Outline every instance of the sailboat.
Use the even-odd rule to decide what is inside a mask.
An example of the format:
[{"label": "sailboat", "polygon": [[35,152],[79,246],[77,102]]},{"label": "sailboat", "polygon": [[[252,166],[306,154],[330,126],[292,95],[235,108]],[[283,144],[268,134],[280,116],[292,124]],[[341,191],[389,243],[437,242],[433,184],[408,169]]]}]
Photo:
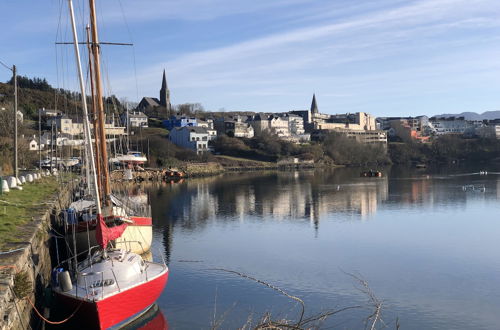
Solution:
[{"label": "sailboat", "polygon": [[[123,247],[134,253],[143,254],[150,250],[152,242],[152,220],[150,207],[135,208],[128,204],[128,200],[124,200],[110,193],[109,173],[107,156],[96,155],[95,164],[97,177],[108,192],[108,201],[112,206],[112,216],[105,218],[105,222],[111,226],[127,223],[128,225],[122,235],[112,242],[115,246]],[[94,234],[97,226],[96,207],[95,200],[91,194],[86,198],[82,198],[70,204],[68,208],[64,213],[64,231],[68,240],[75,240],[74,248],[76,253],[86,250],[90,246],[97,245]],[[100,116],[97,110],[99,106],[103,109],[100,81],[94,73],[100,73],[99,69],[93,67],[96,62],[95,58],[99,55],[99,51],[93,56],[93,49],[89,46],[89,59],[93,57],[95,61],[89,60],[89,71],[91,76],[90,80],[92,93],[92,103],[94,111],[95,150],[106,150],[106,136],[104,130],[104,115]],[[90,181],[89,166],[86,166],[87,174],[87,185]],[[88,42],[90,46],[90,28],[87,27]],[[82,97],[82,102],[86,108],[86,100]],[[90,126],[88,120],[86,125]],[[127,135],[129,130],[127,125]],[[92,145],[90,141],[87,145]],[[106,176],[106,180],[101,179]],[[127,140],[127,149],[129,142]]]},{"label": "sailboat", "polygon": [[[96,136],[100,137],[95,159],[90,138],[90,126],[85,98],[85,89],[80,60],[72,0],[68,0],[72,26],[75,51],[83,102],[86,137],[86,149],[90,167],[86,171],[88,183],[92,183],[96,218],[95,239],[99,246],[89,248],[83,261],[78,261],[76,255],[58,265],[53,271],[57,280],[53,289],[60,302],[59,306],[73,311],[80,321],[81,328],[98,329],[106,329],[119,326],[140,315],[154,303],[165,287],[169,272],[165,262],[159,263],[145,260],[138,254],[118,248],[111,248],[109,243],[122,236],[127,227],[127,222],[117,222],[110,226],[108,220],[122,217],[114,213],[118,210],[113,204],[107,162],[101,160],[107,160],[106,141],[104,130],[104,114],[100,78],[99,43],[97,33],[95,6],[95,0],[89,0],[92,32],[92,54],[94,61],[94,72],[96,76],[97,106],[98,121],[94,127]],[[95,164],[100,157],[100,168]]]}]

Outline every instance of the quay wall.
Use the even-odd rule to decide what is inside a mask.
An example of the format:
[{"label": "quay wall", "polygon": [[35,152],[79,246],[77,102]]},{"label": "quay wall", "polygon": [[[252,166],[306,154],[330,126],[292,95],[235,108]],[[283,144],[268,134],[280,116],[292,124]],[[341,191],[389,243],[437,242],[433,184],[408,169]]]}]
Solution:
[{"label": "quay wall", "polygon": [[[64,208],[69,204],[73,190],[71,187],[59,192],[53,196],[49,196],[46,202],[27,224],[23,225],[20,231],[19,240],[10,250],[0,253],[0,330],[17,329],[43,328],[43,321],[35,313],[30,302],[36,305],[38,310],[44,314],[44,290],[50,283],[50,276],[52,267],[50,251],[51,241],[50,230],[51,220]],[[14,292],[20,293],[25,297],[18,297]]]}]

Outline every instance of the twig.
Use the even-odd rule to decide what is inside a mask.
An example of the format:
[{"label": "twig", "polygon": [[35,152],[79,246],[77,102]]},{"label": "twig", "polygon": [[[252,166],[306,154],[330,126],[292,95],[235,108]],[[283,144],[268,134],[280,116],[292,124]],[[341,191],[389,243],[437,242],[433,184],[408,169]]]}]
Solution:
[{"label": "twig", "polygon": [[210,270],[215,270],[222,271],[235,274],[241,277],[249,279],[266,286],[300,303],[302,308],[301,314],[298,323],[299,324],[301,323],[305,312],[305,305],[302,299],[299,298],[295,296],[291,295],[279,288],[273,285],[245,274],[236,271],[219,268],[215,268]]}]

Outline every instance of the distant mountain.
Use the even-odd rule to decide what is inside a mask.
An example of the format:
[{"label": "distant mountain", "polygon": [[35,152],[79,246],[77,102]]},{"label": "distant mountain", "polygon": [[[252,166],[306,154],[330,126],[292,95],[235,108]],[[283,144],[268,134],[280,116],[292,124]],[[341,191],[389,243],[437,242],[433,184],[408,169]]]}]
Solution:
[{"label": "distant mountain", "polygon": [[435,117],[463,117],[467,120],[487,120],[500,119],[500,111],[487,111],[481,114],[480,114],[473,112],[463,112],[459,114],[447,114],[435,115]]}]

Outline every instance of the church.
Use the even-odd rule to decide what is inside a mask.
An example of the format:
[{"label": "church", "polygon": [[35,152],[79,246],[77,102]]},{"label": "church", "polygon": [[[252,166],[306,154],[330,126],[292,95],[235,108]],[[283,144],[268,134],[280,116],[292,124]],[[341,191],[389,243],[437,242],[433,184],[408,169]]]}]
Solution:
[{"label": "church", "polygon": [[164,69],[163,73],[162,86],[160,92],[160,98],[148,97],[143,97],[139,103],[136,109],[138,111],[147,113],[156,108],[161,108],[165,109],[166,113],[170,113],[172,109],[170,98],[170,92],[168,88],[166,77],[166,73]]}]

